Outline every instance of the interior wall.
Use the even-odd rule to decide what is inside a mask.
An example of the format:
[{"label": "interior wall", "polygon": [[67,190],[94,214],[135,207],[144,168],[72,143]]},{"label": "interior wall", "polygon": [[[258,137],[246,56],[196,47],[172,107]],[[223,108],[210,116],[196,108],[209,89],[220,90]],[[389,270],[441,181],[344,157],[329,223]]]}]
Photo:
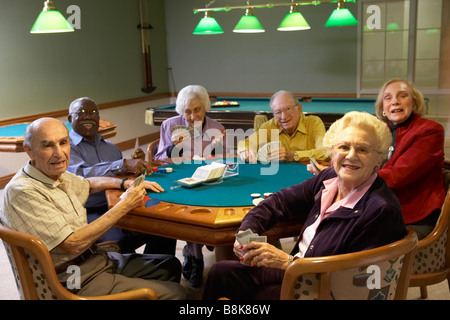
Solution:
[{"label": "interior wall", "polygon": [[[193,8],[203,8],[209,2],[204,0],[165,0],[168,55],[168,65],[172,68],[176,90],[193,83],[204,85],[210,92],[240,92],[271,93],[281,89],[302,93],[356,93],[357,27],[324,28],[324,24],[337,4],[308,5],[299,7],[301,12],[312,28],[306,31],[280,32],[276,29],[288,11],[289,7],[277,7],[269,9],[254,9],[254,13],[267,31],[259,34],[239,34],[231,31],[245,11],[240,9],[227,12],[217,12],[213,14],[225,33],[218,35],[193,35],[192,33],[203,15],[201,13],[193,14]],[[245,1],[226,0],[212,2],[211,7],[218,7],[226,5],[245,5]],[[347,6],[356,17],[357,4],[350,3]],[[252,4],[267,3],[271,1],[252,1]]]},{"label": "interior wall", "polygon": [[[19,1],[0,1],[0,120],[68,108],[71,101],[81,96],[88,96],[100,103],[128,99],[147,95],[140,90],[144,85],[143,66],[140,31],[137,27],[140,22],[139,0],[58,0],[54,1],[56,7],[67,19],[72,13],[66,13],[68,5],[76,4],[81,9],[81,28],[72,33],[50,34],[29,34],[30,29],[43,7],[44,0],[21,0]],[[150,0],[149,5],[149,21],[153,28],[150,32],[153,85],[157,87],[154,93],[168,92],[168,84],[166,36],[164,14],[164,0]]]}]

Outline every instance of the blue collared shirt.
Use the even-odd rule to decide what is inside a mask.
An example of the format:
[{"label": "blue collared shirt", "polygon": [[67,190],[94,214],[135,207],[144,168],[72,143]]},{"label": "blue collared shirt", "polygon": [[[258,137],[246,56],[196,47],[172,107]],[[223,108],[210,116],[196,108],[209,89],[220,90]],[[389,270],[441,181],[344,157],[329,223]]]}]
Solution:
[{"label": "blue collared shirt", "polygon": [[[98,176],[115,176],[127,172],[123,165],[123,159],[122,152],[112,143],[102,138],[100,134],[96,135],[94,144],[77,133],[73,130],[69,133],[71,150],[68,171],[86,178]],[[103,206],[107,204],[104,192],[101,192],[90,195],[85,208]]]}]

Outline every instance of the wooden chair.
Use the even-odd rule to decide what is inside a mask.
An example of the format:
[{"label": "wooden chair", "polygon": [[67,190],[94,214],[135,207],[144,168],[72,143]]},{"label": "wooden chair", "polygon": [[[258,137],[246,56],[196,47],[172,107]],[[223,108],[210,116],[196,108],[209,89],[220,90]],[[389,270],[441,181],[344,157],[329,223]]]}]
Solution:
[{"label": "wooden chair", "polygon": [[57,276],[49,251],[42,241],[35,237],[8,228],[0,224],[0,237],[3,241],[6,249],[15,278],[18,289],[22,299],[31,300],[51,300],[55,299],[72,300],[157,300],[157,294],[151,289],[145,288],[114,294],[101,296],[87,297],[76,295],[68,291],[60,282]]},{"label": "wooden chair", "polygon": [[369,300],[374,299],[386,300],[399,299],[406,299],[407,290],[417,244],[417,234],[412,230],[408,230],[408,234],[402,239],[393,243],[377,248],[353,253],[322,257],[296,259],[286,270],[282,284],[280,299],[285,300],[310,300],[317,299],[321,300],[336,299],[354,300],[359,299]]},{"label": "wooden chair", "polygon": [[147,150],[147,161],[153,161],[155,160],[154,157],[156,154],[157,153],[160,139],[156,139],[158,140],[155,140],[150,143],[149,144]]},{"label": "wooden chair", "polygon": [[447,280],[450,291],[450,190],[447,193],[440,216],[433,231],[426,237],[418,241],[418,246],[409,286],[412,287],[420,287],[421,298],[425,299],[428,297],[427,288],[426,286],[438,283],[442,281]]}]

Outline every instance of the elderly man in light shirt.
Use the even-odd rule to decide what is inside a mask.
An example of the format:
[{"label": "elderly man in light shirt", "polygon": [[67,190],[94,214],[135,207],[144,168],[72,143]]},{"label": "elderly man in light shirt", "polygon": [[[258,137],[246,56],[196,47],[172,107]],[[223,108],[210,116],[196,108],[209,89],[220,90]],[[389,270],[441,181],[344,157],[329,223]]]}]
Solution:
[{"label": "elderly man in light shirt", "polygon": [[80,287],[74,288],[67,286],[73,293],[86,296],[106,295],[141,288],[149,288],[154,290],[160,299],[186,299],[186,293],[179,283],[181,275],[181,265],[177,258],[169,255],[160,255],[107,253],[95,247],[95,242],[129,211],[143,204],[146,188],[152,189],[158,186],[155,182],[146,181],[139,186],[133,187],[132,179],[122,183],[127,190],[119,203],[94,222],[88,224],[84,205],[90,193],[98,192],[108,188],[120,188],[123,180],[115,177],[94,177],[86,179],[66,171],[70,157],[70,140],[68,130],[61,121],[51,118],[41,118],[30,124],[25,132],[24,149],[31,160],[14,176],[5,188],[3,201],[0,211],[0,221],[9,228],[38,237],[48,248],[61,283],[67,284],[71,273],[67,273],[69,266],[77,265],[80,269]]},{"label": "elderly man in light shirt", "polygon": [[282,90],[275,93],[272,97],[270,102],[270,106],[274,116],[272,119],[262,124],[260,128],[246,139],[239,142],[237,152],[242,160],[250,162],[256,162],[259,149],[265,144],[274,141],[280,141],[280,147],[270,150],[267,160],[271,161],[276,160],[289,162],[296,161],[300,162],[309,161],[309,157],[313,157],[317,160],[327,160],[327,156],[322,146],[322,141],[325,134],[325,127],[321,119],[316,116],[305,116],[302,112],[302,106],[292,93]]}]

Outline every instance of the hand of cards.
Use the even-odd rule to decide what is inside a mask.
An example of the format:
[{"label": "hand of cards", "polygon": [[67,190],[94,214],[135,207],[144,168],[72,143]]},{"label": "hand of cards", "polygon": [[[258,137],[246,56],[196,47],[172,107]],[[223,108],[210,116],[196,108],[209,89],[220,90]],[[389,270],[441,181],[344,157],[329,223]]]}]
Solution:
[{"label": "hand of cards", "polygon": [[242,245],[249,243],[253,241],[258,242],[267,242],[267,236],[260,236],[256,233],[254,233],[249,229],[248,229],[243,232],[239,233],[236,234],[236,240]]},{"label": "hand of cards", "polygon": [[274,142],[270,142],[262,146],[258,151],[258,160],[262,163],[268,163],[270,162],[270,158],[269,155],[273,149],[274,150],[278,149],[282,146],[281,145],[280,141],[272,141]]},{"label": "hand of cards", "polygon": [[184,141],[190,140],[192,137],[195,138],[201,135],[201,125],[200,128],[196,128],[182,125],[178,125],[171,128],[171,140],[176,144],[180,143]]},{"label": "hand of cards", "polygon": [[[140,175],[135,179],[133,183],[133,187],[136,187],[140,185],[144,182],[145,178],[145,174],[142,174]],[[120,197],[122,200],[125,194],[124,192]]]}]

